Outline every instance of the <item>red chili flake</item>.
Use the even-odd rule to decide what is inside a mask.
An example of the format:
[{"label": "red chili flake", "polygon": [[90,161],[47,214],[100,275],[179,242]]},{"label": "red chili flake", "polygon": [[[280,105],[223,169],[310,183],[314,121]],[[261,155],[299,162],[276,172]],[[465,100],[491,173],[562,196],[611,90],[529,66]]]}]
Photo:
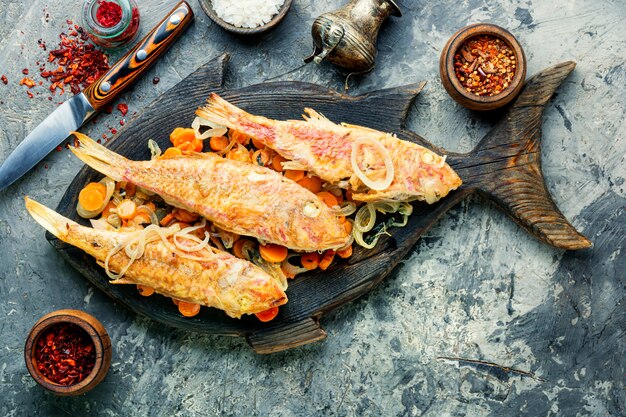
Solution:
[{"label": "red chili flake", "polygon": [[28,75],[29,74],[29,70],[26,68],[25,67],[22,71],[22,72],[24,75]]},{"label": "red chili flake", "polygon": [[105,113],[110,114],[111,114],[113,110],[113,106],[109,105],[110,106],[107,106],[104,110]]},{"label": "red chili flake", "polygon": [[117,134],[117,130],[114,128],[113,128],[110,130],[113,135]]},{"label": "red chili flake", "polygon": [[[94,82],[97,78],[109,69],[108,59],[106,55],[94,45],[86,41],[88,37],[80,27],[79,30],[73,31],[68,35],[62,33],[59,35],[60,41],[56,49],[49,51],[48,62],[53,63],[57,68],[53,70],[48,70],[42,69],[39,74],[51,83],[50,89],[53,93],[58,89],[64,94],[65,87],[69,87],[73,94],[77,94],[83,88]],[[68,24],[73,24],[69,20]]]},{"label": "red chili flake", "polygon": [[60,152],[61,150],[62,152],[62,146],[60,145],[56,147],[56,150]]},{"label": "red chili flake", "polygon": [[53,100],[52,96],[48,96],[48,100],[51,101]]},{"label": "red chili flake", "polygon": [[121,112],[122,116],[124,116],[127,114],[128,110],[128,105],[124,103],[119,103],[117,107],[120,112]]},{"label": "red chili flake", "polygon": [[159,83],[160,82],[160,78],[157,76],[155,76],[152,81],[155,85]]},{"label": "red chili flake", "polygon": [[97,142],[98,143],[100,144],[101,143],[101,139],[98,139]]},{"label": "red chili flake", "polygon": [[122,9],[117,2],[100,0],[98,3],[99,6],[96,12],[96,18],[99,24],[106,28],[112,27],[119,23],[122,18]]},{"label": "red chili flake", "polygon": [[2,75],[0,78],[0,79],[3,83],[3,84],[7,85],[8,84],[8,80],[6,76],[7,75]]},{"label": "red chili flake", "polygon": [[44,169],[48,169],[48,164],[46,164],[48,163],[44,164]]},{"label": "red chili flake", "polygon": [[27,95],[28,95],[31,100],[34,96],[30,91],[29,91],[27,91]]},{"label": "red chili flake", "polygon": [[125,125],[125,119],[124,121],[123,119],[119,121],[120,125],[123,126]]},{"label": "red chili flake", "polygon": [[[61,323],[52,326],[40,335],[36,343],[34,356],[36,369],[46,378],[55,383],[66,386],[78,383],[87,377],[93,370],[95,363],[95,347],[89,335],[77,325],[68,323]],[[43,167],[47,169],[47,164]]]},{"label": "red chili flake", "polygon": [[106,139],[105,140],[107,139],[107,135],[106,134],[102,134],[102,139]]},{"label": "red chili flake", "polygon": [[36,82],[29,78],[25,77],[20,81],[19,85],[24,85],[28,87],[29,89],[36,85]]}]

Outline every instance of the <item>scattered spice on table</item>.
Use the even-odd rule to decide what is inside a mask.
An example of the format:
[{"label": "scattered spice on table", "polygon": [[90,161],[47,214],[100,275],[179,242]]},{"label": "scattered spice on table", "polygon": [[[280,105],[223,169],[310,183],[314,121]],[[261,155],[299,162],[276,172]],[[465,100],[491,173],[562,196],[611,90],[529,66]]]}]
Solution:
[{"label": "scattered spice on table", "polygon": [[155,76],[152,81],[155,85],[159,83],[160,82],[160,78],[157,76]]},{"label": "scattered spice on table", "polygon": [[237,1],[225,0],[213,0],[212,3],[215,13],[223,20],[235,26],[243,28],[254,28],[266,24],[279,12],[280,8],[285,2],[285,0],[241,0]]},{"label": "scattered spice on table", "polygon": [[119,103],[117,107],[120,112],[123,115],[121,116],[126,116],[126,115],[128,111],[128,105],[124,103]]},{"label": "scattered spice on table", "polygon": [[7,85],[8,84],[8,80],[6,76],[7,75],[3,75],[0,77],[0,81],[1,80],[3,84]]},{"label": "scattered spice on table", "polygon": [[99,24],[106,28],[113,27],[121,21],[122,17],[122,9],[119,4],[113,1],[105,1],[101,0],[97,2],[99,6],[96,12],[96,18]]},{"label": "scattered spice on table", "polygon": [[27,77],[23,77],[19,84],[20,85],[24,85],[30,89],[36,85],[36,82],[33,80]]},{"label": "scattered spice on table", "polygon": [[25,67],[22,71],[22,72],[24,75],[28,75],[29,74],[29,70],[26,68]]},{"label": "scattered spice on table", "polygon": [[108,59],[107,55],[93,44],[88,42],[88,36],[80,26],[69,23],[73,29],[70,34],[60,33],[60,41],[56,49],[49,51],[48,63],[54,65],[55,69],[49,71],[45,69],[41,71],[40,75],[51,83],[49,88],[52,93],[59,89],[62,94],[68,85],[73,94],[76,94],[93,82],[101,75],[109,69]]},{"label": "scattered spice on table", "polygon": [[504,41],[496,37],[488,35],[481,35],[472,38],[465,42],[457,52],[454,58],[454,64],[456,76],[466,90],[478,96],[492,96],[500,94],[512,83],[516,70],[516,59],[512,48]]},{"label": "scattered spice on table", "polygon": [[66,386],[75,384],[86,378],[93,370],[95,363],[95,347],[89,335],[77,325],[69,323],[62,323],[49,327],[39,338],[36,343],[34,356],[37,369],[46,378],[55,383]]}]

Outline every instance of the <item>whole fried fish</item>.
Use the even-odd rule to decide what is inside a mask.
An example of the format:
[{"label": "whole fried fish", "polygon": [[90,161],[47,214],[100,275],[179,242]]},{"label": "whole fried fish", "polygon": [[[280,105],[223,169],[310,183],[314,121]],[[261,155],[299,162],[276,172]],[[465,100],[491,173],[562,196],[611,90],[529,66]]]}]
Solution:
[{"label": "whole fried fish", "polygon": [[[287,297],[277,281],[262,269],[252,263],[216,249],[205,248],[191,253],[188,258],[180,255],[173,251],[175,237],[169,236],[166,243],[158,236],[152,239],[146,235],[145,245],[142,249],[142,254],[131,262],[131,258],[122,247],[136,235],[145,231],[128,232],[100,230],[80,225],[62,216],[50,209],[26,197],[26,208],[38,223],[61,240],[79,248],[95,258],[100,263],[106,263],[111,270],[124,275],[111,283],[132,284],[139,284],[154,288],[156,292],[173,298],[224,310],[230,317],[239,317],[244,314],[257,313],[287,303]],[[154,233],[162,232],[166,228],[161,228]]]},{"label": "whole fried fish", "polygon": [[200,153],[147,161],[131,161],[105,148],[86,136],[75,132],[81,146],[69,148],[87,165],[117,181],[127,181],[158,194],[169,204],[200,214],[223,230],[256,238],[263,242],[275,243],[295,250],[314,251],[341,248],[349,242],[349,235],[336,215],[314,194],[276,172],[267,168],[247,163],[226,159],[211,153]]},{"label": "whole fried fish", "polygon": [[[398,139],[394,135],[359,126],[334,123],[312,109],[305,109],[304,121],[295,120],[279,121],[249,114],[213,93],[205,106],[197,110],[196,114],[204,119],[239,131],[258,140],[284,157],[297,163],[303,169],[314,173],[324,180],[344,188],[352,188],[353,199],[366,202],[381,201],[404,201],[423,200],[429,203],[434,203],[461,185],[462,181],[441,156],[419,145]],[[355,173],[352,161],[355,143],[365,140],[376,142],[382,145],[391,159],[393,167],[393,177],[389,186],[383,189],[373,189],[366,186]],[[371,147],[361,146],[357,160],[358,166],[370,180],[379,181],[386,176],[387,169],[382,155]]]}]

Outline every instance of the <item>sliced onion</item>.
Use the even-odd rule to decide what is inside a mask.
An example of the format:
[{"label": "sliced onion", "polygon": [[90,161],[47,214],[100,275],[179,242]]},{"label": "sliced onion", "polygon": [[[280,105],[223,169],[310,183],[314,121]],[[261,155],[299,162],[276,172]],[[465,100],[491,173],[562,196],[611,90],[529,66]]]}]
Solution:
[{"label": "sliced onion", "polygon": [[154,140],[150,139],[148,141],[148,147],[151,153],[151,160],[154,160],[161,156],[162,152],[159,146]]},{"label": "sliced onion", "polygon": [[377,237],[369,244],[366,243],[363,238],[363,233],[355,229],[354,229],[353,233],[354,239],[355,242],[359,245],[367,249],[371,249],[374,248],[377,243],[379,238]]},{"label": "sliced onion", "polygon": [[347,201],[341,204],[342,205],[332,207],[332,209],[333,213],[337,216],[349,216],[356,212],[356,204],[353,202]]},{"label": "sliced onion", "polygon": [[149,207],[144,205],[140,205],[137,209],[137,213],[142,212],[148,215],[152,224],[157,225],[159,225],[159,221],[157,216],[155,212],[150,208]]},{"label": "sliced onion", "polygon": [[295,276],[301,273],[307,272],[308,270],[307,269],[303,267],[299,267],[290,263],[290,259],[301,256],[298,254],[291,254],[281,263],[281,267],[286,271],[288,275],[292,275]]},{"label": "sliced onion", "polygon": [[307,171],[308,167],[296,161],[285,161],[287,162],[282,162],[281,164],[284,170],[294,170]]},{"label": "sliced onion", "polygon": [[100,230],[115,231],[115,229],[112,225],[107,222],[107,219],[102,218],[100,219],[90,219],[90,222],[92,226],[95,230]]},{"label": "sliced onion", "polygon": [[379,201],[377,202],[372,203],[374,208],[375,209],[380,212],[385,214],[392,213],[396,213],[400,207],[400,203],[396,202]]},{"label": "sliced onion", "polygon": [[[351,160],[352,169],[360,180],[369,188],[373,190],[384,190],[390,186],[394,177],[394,169],[393,162],[386,148],[379,142],[373,139],[365,137],[356,139],[352,145]],[[368,178],[358,165],[357,160],[357,155],[360,147],[366,144],[373,146],[383,158],[386,172],[385,179],[381,181],[373,181]]]},{"label": "sliced onion", "polygon": [[362,233],[369,232],[374,227],[376,219],[376,214],[373,206],[371,203],[367,203],[366,205],[360,208],[356,215],[354,225],[354,229]]},{"label": "sliced onion", "polygon": [[[204,140],[211,137],[224,136],[227,132],[227,127],[213,123],[207,120],[200,117],[196,117],[192,123],[191,127],[194,131],[196,139],[200,140]],[[211,128],[203,133],[200,133],[200,126],[210,127]]]},{"label": "sliced onion", "polygon": [[234,145],[238,143],[235,139],[230,139],[230,141],[226,148],[220,151],[216,152],[216,154],[220,155],[224,155],[228,153],[234,146]]}]

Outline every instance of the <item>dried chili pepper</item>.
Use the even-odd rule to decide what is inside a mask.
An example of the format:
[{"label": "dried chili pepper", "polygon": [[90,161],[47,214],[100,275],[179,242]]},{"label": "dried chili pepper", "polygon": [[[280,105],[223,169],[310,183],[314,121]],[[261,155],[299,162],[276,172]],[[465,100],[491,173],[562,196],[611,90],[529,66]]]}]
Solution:
[{"label": "dried chili pepper", "polygon": [[0,79],[3,83],[3,84],[7,85],[8,84],[8,80],[6,76],[7,75],[2,75],[0,78]]},{"label": "dried chili pepper", "polygon": [[22,71],[22,72],[24,75],[28,75],[29,74],[29,70],[26,68],[25,67]]},{"label": "dried chili pepper", "polygon": [[95,347],[89,335],[77,325],[69,323],[61,323],[52,326],[43,333],[37,340],[35,350],[35,357],[36,367],[41,374],[52,382],[62,385],[73,385],[85,379],[93,370],[95,363]]},{"label": "dried chili pepper", "polygon": [[102,0],[98,2],[98,8],[96,12],[96,18],[99,24],[107,28],[112,27],[119,23],[122,18],[122,8],[116,3],[112,1],[106,1]]},{"label": "dried chili pepper", "polygon": [[127,114],[128,110],[128,105],[124,103],[119,103],[117,107],[120,112],[121,112],[122,116],[124,116]]},{"label": "dried chili pepper", "polygon": [[465,42],[454,56],[454,65],[456,76],[467,91],[478,96],[492,96],[500,94],[512,83],[516,70],[516,59],[512,48],[504,41],[496,37],[488,35],[481,35],[472,38]]},{"label": "dried chili pepper", "polygon": [[27,77],[25,77],[20,81],[19,85],[24,85],[30,89],[36,85],[36,82],[33,80]]}]

